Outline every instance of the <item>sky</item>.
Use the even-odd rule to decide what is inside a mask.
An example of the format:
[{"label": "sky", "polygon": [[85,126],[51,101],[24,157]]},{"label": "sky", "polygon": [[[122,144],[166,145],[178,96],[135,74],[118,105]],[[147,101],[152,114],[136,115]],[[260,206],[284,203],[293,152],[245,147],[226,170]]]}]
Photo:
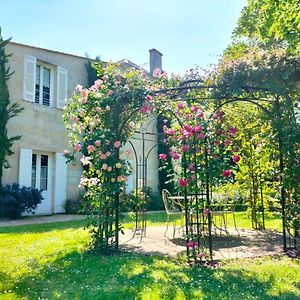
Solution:
[{"label": "sky", "polygon": [[3,38],[12,37],[12,41],[25,44],[82,56],[87,52],[92,59],[99,55],[103,61],[118,61],[122,59],[127,59],[149,70],[149,49],[155,48],[163,54],[163,69],[170,73],[184,75],[185,71],[197,66],[206,67],[211,64],[216,63],[223,50],[230,44],[232,33],[242,9],[246,4],[246,0],[106,0],[0,0],[0,23]]}]

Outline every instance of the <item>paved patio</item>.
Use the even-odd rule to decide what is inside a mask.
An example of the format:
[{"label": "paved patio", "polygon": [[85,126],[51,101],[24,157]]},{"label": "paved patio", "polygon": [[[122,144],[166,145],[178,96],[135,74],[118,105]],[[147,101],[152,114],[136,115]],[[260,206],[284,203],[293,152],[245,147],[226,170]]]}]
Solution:
[{"label": "paved patio", "polygon": [[[213,255],[214,259],[227,259],[253,257],[279,254],[283,253],[282,248],[282,235],[279,233],[271,231],[259,231],[248,229],[239,230],[239,234],[236,230],[229,230],[229,234],[217,235],[213,235]],[[162,226],[158,227],[147,227],[146,232],[146,236],[141,238],[140,234],[136,234],[133,238],[134,231],[130,230],[125,230],[125,235],[121,235],[120,242],[122,248],[129,251],[152,255],[168,256],[175,257],[186,250],[185,241],[180,233],[176,233],[174,240],[172,228],[169,229],[165,238],[164,235],[166,227]]]}]

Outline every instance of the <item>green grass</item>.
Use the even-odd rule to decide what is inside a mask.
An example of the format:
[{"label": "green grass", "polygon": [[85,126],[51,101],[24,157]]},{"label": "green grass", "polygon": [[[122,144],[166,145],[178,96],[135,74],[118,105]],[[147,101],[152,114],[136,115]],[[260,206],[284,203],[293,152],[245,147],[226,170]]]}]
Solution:
[{"label": "green grass", "polygon": [[[0,299],[300,299],[300,265],[299,260],[292,260],[286,257],[242,260],[224,262],[220,269],[204,269],[196,267],[190,268],[182,261],[151,256],[124,254],[103,257],[93,256],[85,251],[88,240],[88,234],[83,228],[85,220],[67,222],[0,228]],[[164,220],[165,214],[159,213],[151,215],[152,224],[161,224]],[[127,222],[126,227],[133,226]]]},{"label": "green grass", "polygon": [[[279,215],[270,213],[266,213],[265,218],[265,225],[266,229],[269,229],[278,231],[282,231],[282,222]],[[147,213],[147,226],[155,226],[164,225],[166,221],[166,212],[156,212],[154,213]],[[251,219],[246,212],[235,212],[236,223],[238,228],[243,228],[248,229],[252,228]],[[127,214],[124,214],[122,221],[125,228],[131,228],[134,226]],[[233,228],[234,224],[233,215],[229,214],[225,216],[227,220],[226,222],[227,226]],[[180,223],[180,217],[181,219],[180,212],[176,218],[178,223]],[[218,216],[216,220],[217,226],[219,223]]]}]

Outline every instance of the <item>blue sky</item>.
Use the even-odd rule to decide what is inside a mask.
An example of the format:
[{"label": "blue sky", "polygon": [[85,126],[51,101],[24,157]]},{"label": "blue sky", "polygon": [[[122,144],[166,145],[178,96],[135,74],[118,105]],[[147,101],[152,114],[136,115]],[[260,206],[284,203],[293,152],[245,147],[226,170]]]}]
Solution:
[{"label": "blue sky", "polygon": [[2,34],[5,38],[12,37],[13,41],[45,48],[84,56],[86,52],[93,58],[99,54],[104,61],[117,61],[125,58],[148,69],[149,49],[155,48],[163,53],[163,67],[166,71],[181,74],[197,65],[204,67],[217,61],[218,57],[230,42],[232,33],[246,0],[106,0],[0,0],[0,25],[2,29]]}]

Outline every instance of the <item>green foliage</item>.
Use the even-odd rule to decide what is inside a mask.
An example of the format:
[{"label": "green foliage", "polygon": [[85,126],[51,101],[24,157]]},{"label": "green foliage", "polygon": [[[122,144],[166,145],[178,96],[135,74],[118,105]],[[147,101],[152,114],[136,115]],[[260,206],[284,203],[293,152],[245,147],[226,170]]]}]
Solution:
[{"label": "green foliage", "polygon": [[8,162],[6,157],[13,154],[12,147],[14,141],[18,140],[22,137],[20,136],[9,137],[7,131],[7,122],[12,118],[19,114],[23,110],[18,103],[14,103],[10,106],[9,97],[9,93],[7,83],[12,74],[10,71],[9,67],[7,67],[8,59],[10,56],[5,53],[5,46],[9,43],[10,39],[4,41],[1,35],[1,27],[0,29],[0,146],[1,144],[0,151],[0,192],[2,187],[2,178],[3,168],[8,168],[9,166]]},{"label": "green foliage", "polygon": [[248,0],[248,5],[243,10],[234,33],[235,37],[247,37],[251,39],[254,39],[264,46],[271,47],[275,44],[279,44],[285,47],[290,51],[298,54],[300,50],[300,8],[298,0]]},{"label": "green foliage", "polygon": [[30,187],[20,187],[17,183],[12,185],[8,185],[2,188],[2,192],[0,196],[0,217],[7,217],[13,219],[20,218],[23,212],[34,213],[37,206],[43,199],[41,192],[38,189]]},{"label": "green foliage", "polygon": [[[295,226],[291,224],[298,224],[295,228],[299,228],[299,214],[297,211],[300,195],[300,188],[299,184],[300,172],[300,147],[299,140],[300,134],[299,111],[300,104],[299,81],[299,57],[288,53],[283,48],[275,48],[271,50],[264,50],[256,48],[251,48],[246,52],[240,53],[240,58],[229,60],[229,54],[223,62],[222,60],[214,74],[213,81],[218,87],[214,96],[220,99],[218,103],[222,106],[226,103],[241,101],[254,104],[262,110],[263,114],[257,117],[258,126],[271,126],[271,130],[266,131],[270,133],[264,137],[266,147],[274,166],[279,166],[274,174],[277,182],[282,184],[285,189],[285,194],[287,201],[287,206],[288,226]],[[282,156],[282,165],[278,164]],[[271,152],[275,149],[275,154]],[[263,153],[258,156],[264,156]],[[250,146],[249,141],[247,147]]]}]

